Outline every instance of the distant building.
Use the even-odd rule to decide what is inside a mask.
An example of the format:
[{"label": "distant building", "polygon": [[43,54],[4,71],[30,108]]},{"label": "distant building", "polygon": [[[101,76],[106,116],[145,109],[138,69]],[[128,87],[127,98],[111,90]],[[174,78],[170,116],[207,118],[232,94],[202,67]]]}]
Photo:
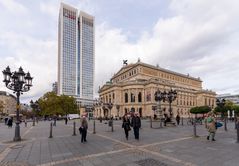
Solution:
[{"label": "distant building", "polygon": [[[182,117],[188,117],[192,115],[189,112],[190,108],[197,106],[205,106],[216,107],[215,99],[216,93],[212,91],[202,89],[202,81],[198,78],[193,77],[165,69],[158,66],[153,66],[139,61],[134,64],[125,65],[105,84],[99,89],[99,96],[100,100],[104,103],[112,103],[111,115],[116,116],[122,116],[127,113],[137,111],[143,117],[152,116],[154,113],[153,109],[157,104],[154,98],[154,95],[157,90],[164,91],[164,90],[169,91],[171,88],[177,91],[177,96],[176,100],[172,102],[172,109],[174,118],[178,113]],[[109,117],[110,111],[107,107],[107,105],[103,106],[97,106],[95,110],[95,116]],[[164,113],[169,114],[169,102],[161,102],[161,107]]]},{"label": "distant building", "polygon": [[57,91],[58,87],[57,89],[58,85],[57,87],[57,82],[54,82],[52,85],[52,92],[55,92],[57,95]]},{"label": "distant building", "polygon": [[220,94],[222,95],[217,95],[216,98],[219,99],[223,99],[228,100],[234,103],[235,104],[239,105],[239,94],[235,95],[227,94]]},{"label": "distant building", "polygon": [[7,115],[11,114],[15,114],[16,112],[16,110],[17,100],[15,96],[4,91],[0,91],[0,101],[2,101],[4,106],[3,110],[3,114]]},{"label": "distant building", "polygon": [[75,97],[79,105],[93,105],[94,86],[95,54],[95,38],[94,21],[94,17],[84,12],[80,11],[78,16],[78,10],[75,8],[63,3],[61,3],[60,11],[59,15],[58,36],[58,93],[59,95],[63,94]]}]

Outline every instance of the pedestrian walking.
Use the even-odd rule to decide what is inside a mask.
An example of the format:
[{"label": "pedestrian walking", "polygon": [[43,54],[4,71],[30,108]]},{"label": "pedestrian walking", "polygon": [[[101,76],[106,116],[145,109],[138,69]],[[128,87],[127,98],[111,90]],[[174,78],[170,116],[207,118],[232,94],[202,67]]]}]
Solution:
[{"label": "pedestrian walking", "polygon": [[130,125],[130,121],[128,116],[127,115],[126,113],[123,118],[122,128],[124,128],[125,134],[126,139],[128,140],[129,131],[131,130]]},{"label": "pedestrian walking", "polygon": [[27,126],[27,119],[24,120],[25,126],[26,128]]},{"label": "pedestrian walking", "polygon": [[53,118],[53,126],[56,126],[57,117],[55,115]]},{"label": "pedestrian walking", "polygon": [[67,125],[68,121],[68,117],[66,115],[65,120],[65,125]]},{"label": "pedestrian walking", "polygon": [[180,118],[179,114],[177,114],[176,119],[177,124],[178,126],[180,122]]},{"label": "pedestrian walking", "polygon": [[141,126],[141,120],[139,116],[138,112],[135,112],[132,118],[131,122],[131,126],[133,127],[135,139],[138,140],[139,140],[139,129]]},{"label": "pedestrian walking", "polygon": [[10,117],[7,122],[8,128],[12,128],[13,123],[13,119],[14,118]]},{"label": "pedestrian walking", "polygon": [[207,128],[208,132],[207,140],[209,140],[211,136],[211,139],[213,141],[215,141],[216,127],[216,123],[215,118],[213,114],[214,113],[209,112],[208,115],[208,116],[205,120],[205,127]]},{"label": "pedestrian walking", "polygon": [[81,130],[81,143],[86,142],[87,142],[86,137],[87,135],[88,123],[86,119],[86,116],[83,116],[81,120],[81,128],[80,126]]}]

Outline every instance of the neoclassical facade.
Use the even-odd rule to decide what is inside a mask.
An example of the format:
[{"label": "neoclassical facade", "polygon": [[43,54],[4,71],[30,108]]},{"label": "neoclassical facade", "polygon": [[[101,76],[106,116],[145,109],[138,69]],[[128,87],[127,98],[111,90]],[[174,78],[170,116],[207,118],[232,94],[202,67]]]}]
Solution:
[{"label": "neoclassical facade", "polygon": [[11,114],[15,114],[16,110],[16,106],[17,102],[16,97],[4,91],[0,91],[0,101],[4,102],[3,103],[3,107],[4,105],[3,111],[2,113],[7,115]]},{"label": "neoclassical facade", "polygon": [[[153,116],[154,112],[153,109],[157,104],[154,98],[154,95],[157,90],[164,91],[168,91],[172,89],[177,91],[177,98],[172,103],[172,108],[173,116],[176,116],[178,112],[181,117],[190,117],[189,109],[193,107],[206,105],[213,108],[216,104],[215,105],[216,98],[215,100],[216,93],[212,91],[202,89],[202,81],[198,78],[191,77],[190,75],[186,75],[175,72],[155,66],[143,63],[139,61],[136,63],[123,66],[111,79],[112,80],[108,82],[99,89],[99,99],[101,103],[96,105],[94,115],[96,117],[108,117],[111,115],[115,117],[121,117],[126,113],[138,111],[141,117]],[[163,111],[163,113],[168,113],[169,107],[169,102],[161,102],[161,108]],[[112,103],[112,107],[111,110],[108,106],[108,103]]]}]

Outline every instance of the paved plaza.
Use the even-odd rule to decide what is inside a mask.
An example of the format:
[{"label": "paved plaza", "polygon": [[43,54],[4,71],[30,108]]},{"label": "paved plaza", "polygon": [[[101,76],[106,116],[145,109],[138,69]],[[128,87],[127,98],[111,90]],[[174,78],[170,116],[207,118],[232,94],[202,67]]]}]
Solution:
[{"label": "paved plaza", "polygon": [[[223,128],[219,128],[215,137],[216,141],[214,142],[206,140],[207,131],[202,124],[197,127],[197,133],[199,137],[193,138],[193,127],[188,125],[181,125],[174,127],[169,127],[159,128],[159,122],[153,122],[153,128],[150,128],[150,124],[148,120],[142,120],[142,127],[140,130],[140,137],[139,141],[134,139],[132,129],[130,132],[129,140],[125,140],[124,132],[121,126],[121,121],[114,121],[114,133],[103,120],[103,122],[96,121],[96,134],[92,134],[93,128],[93,119],[89,123],[89,131],[87,137],[87,143],[81,143],[78,129],[75,136],[73,136],[73,121],[70,121],[66,126],[63,121],[57,121],[57,125],[53,127],[53,138],[49,138],[50,128],[50,121],[41,121],[34,126],[29,122],[27,127],[21,123],[21,136],[23,141],[17,143],[12,141],[14,134],[15,126],[9,128],[0,122],[0,166],[90,166],[179,166],[183,165],[194,166],[239,166],[239,143],[236,143],[236,132],[233,122],[229,123],[227,133]],[[79,127],[79,120],[76,120],[76,126]]]}]

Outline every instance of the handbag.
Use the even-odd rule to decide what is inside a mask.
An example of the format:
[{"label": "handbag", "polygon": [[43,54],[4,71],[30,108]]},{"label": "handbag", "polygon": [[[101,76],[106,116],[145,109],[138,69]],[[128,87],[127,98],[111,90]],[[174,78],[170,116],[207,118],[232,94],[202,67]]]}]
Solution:
[{"label": "handbag", "polygon": [[131,128],[128,124],[127,126],[127,130],[130,131],[131,129]]},{"label": "handbag", "polygon": [[82,134],[83,128],[84,127],[79,127],[79,133]]},{"label": "handbag", "polygon": [[222,123],[218,122],[216,122],[216,128],[222,127],[224,125]]}]

